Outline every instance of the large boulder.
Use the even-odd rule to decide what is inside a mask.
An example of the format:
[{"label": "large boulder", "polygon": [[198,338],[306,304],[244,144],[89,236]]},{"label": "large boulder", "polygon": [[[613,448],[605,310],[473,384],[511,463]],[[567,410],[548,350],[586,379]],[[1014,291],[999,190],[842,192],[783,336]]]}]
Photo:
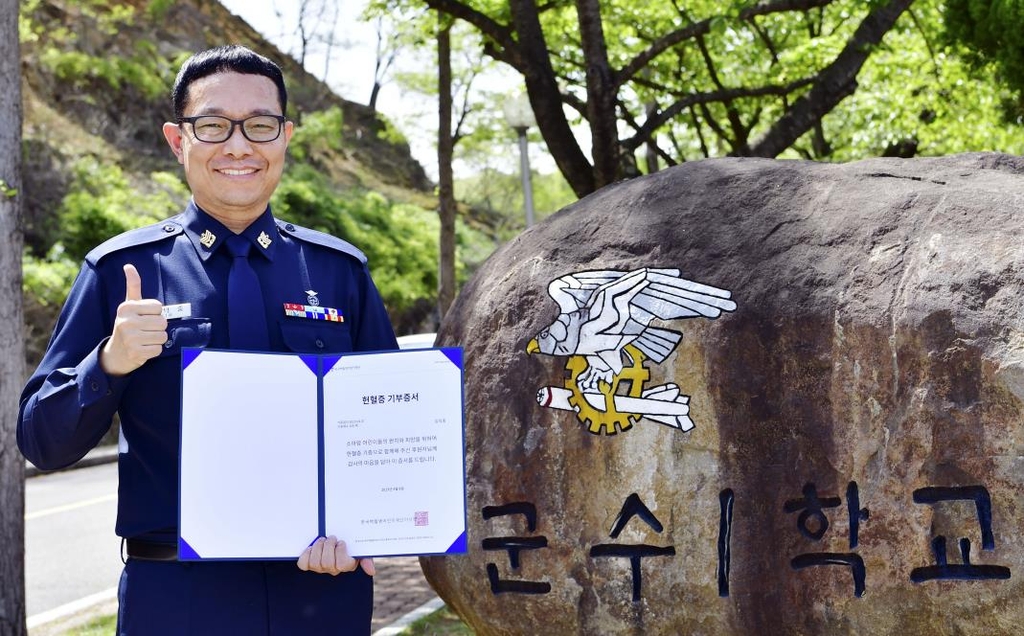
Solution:
[{"label": "large boulder", "polygon": [[828,164],[750,159],[717,159],[691,163],[602,189],[532,228],[494,255],[465,288],[441,329],[440,343],[465,347],[467,488],[470,552],[421,560],[430,585],[480,634],[1012,634],[1024,626],[1024,243],[1024,160],[993,153],[941,158]]}]

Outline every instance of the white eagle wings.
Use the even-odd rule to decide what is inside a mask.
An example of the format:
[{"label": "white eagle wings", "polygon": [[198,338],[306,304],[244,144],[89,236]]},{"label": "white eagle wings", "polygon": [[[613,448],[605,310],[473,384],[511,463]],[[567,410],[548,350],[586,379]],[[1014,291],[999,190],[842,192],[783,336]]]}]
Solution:
[{"label": "white eagle wings", "polygon": [[589,366],[577,379],[581,392],[597,392],[600,380],[611,385],[612,378],[624,369],[624,348],[630,344],[659,364],[674,350],[682,335],[677,331],[651,326],[652,319],[668,320],[697,317],[716,318],[724,311],[733,311],[736,307],[729,291],[681,278],[679,269],[643,268],[628,272],[613,270],[588,271],[565,275],[551,282],[547,291],[560,307],[560,316],[528,343],[527,352],[554,355],[583,355]]}]

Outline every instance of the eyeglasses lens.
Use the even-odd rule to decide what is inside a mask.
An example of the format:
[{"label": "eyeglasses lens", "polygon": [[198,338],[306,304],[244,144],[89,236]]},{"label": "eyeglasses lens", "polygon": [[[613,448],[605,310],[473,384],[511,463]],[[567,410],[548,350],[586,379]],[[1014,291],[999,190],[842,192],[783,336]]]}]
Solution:
[{"label": "eyeglasses lens", "polygon": [[[234,122],[228,118],[217,116],[204,116],[194,119],[193,127],[196,138],[201,141],[213,143],[223,142],[230,138],[234,128]],[[279,136],[281,128],[280,120],[272,116],[264,116],[260,115],[247,118],[241,122],[243,134],[251,142],[267,142],[274,141]]]}]

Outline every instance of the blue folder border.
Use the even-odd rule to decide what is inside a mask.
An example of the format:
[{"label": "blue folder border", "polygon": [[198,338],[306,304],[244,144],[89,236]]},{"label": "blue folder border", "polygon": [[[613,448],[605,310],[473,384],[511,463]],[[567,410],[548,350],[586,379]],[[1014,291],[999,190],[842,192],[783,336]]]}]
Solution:
[{"label": "blue folder border", "polygon": [[[277,355],[298,356],[314,374],[317,380],[318,492],[318,537],[326,535],[326,505],[324,415],[324,376],[340,359],[354,356],[387,353],[402,353],[402,350],[390,351],[354,352],[342,354],[297,354],[289,352],[250,352],[265,355]],[[230,561],[235,560],[242,561],[253,560],[248,558],[204,557],[197,553],[180,533],[181,523],[181,504],[179,487],[178,516],[178,561]],[[465,404],[464,360],[462,347],[435,347],[414,350],[420,351],[432,349],[440,351],[460,370],[461,402]],[[463,520],[463,531],[443,553],[424,553],[420,556],[456,554],[468,553],[468,509]],[[189,347],[181,350],[181,374],[205,351],[227,352],[232,350]],[[257,560],[293,560],[298,557],[262,557]],[[465,445],[465,413],[463,408],[462,419],[462,438]],[[466,484],[464,478],[462,498],[466,510]],[[464,447],[462,473],[465,477],[466,461]],[[182,433],[182,423],[179,421],[179,439]],[[181,458],[179,453],[179,481],[181,469]],[[183,409],[183,404],[179,404],[179,414]],[[308,544],[315,543],[316,536]],[[409,555],[392,555],[397,556],[413,556]]]}]

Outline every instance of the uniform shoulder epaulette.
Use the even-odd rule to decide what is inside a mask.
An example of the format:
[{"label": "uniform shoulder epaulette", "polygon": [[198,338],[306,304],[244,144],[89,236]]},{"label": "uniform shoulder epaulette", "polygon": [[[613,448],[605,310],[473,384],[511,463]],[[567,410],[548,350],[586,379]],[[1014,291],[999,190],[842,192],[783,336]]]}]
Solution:
[{"label": "uniform shoulder epaulette", "polygon": [[278,226],[281,231],[299,240],[330,248],[355,258],[365,265],[368,259],[363,252],[351,244],[343,240],[326,233],[278,220]]},{"label": "uniform shoulder epaulette", "polygon": [[175,217],[152,225],[127,231],[109,239],[93,249],[86,255],[85,260],[94,266],[106,256],[115,252],[132,247],[152,243],[176,236],[183,232],[183,228]]}]

